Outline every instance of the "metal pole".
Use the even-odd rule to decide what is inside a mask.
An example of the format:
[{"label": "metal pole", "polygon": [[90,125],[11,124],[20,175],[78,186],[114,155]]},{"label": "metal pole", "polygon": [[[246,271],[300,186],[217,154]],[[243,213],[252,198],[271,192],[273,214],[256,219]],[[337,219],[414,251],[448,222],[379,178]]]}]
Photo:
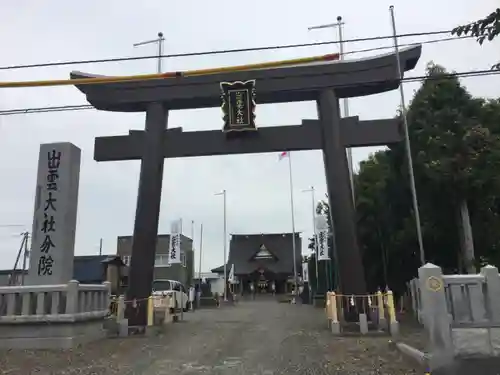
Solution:
[{"label": "metal pole", "polygon": [[156,39],[133,44],[134,47],[155,43],[158,43],[158,55],[157,68],[157,72],[160,73],[162,72],[162,62],[163,46],[165,39],[162,32],[158,32],[158,38]]},{"label": "metal pole", "polygon": [[203,224],[201,224],[200,227],[200,237],[199,254],[199,258],[198,277],[199,280],[198,285],[199,288],[198,293],[198,308],[200,307],[201,301],[201,286],[202,282],[201,273],[202,253],[203,237]]},{"label": "metal pole", "polygon": [[224,301],[227,301],[227,216],[226,195],[226,190],[223,190],[224,222],[224,275]]},{"label": "metal pole", "polygon": [[[347,148],[347,157],[348,163],[349,173],[353,203],[355,203],[354,181],[353,174],[354,174],[353,163],[352,148]],[[337,17],[338,26],[339,40],[339,44],[340,60],[344,60],[344,51],[343,32],[343,28],[344,22],[342,22],[342,16]],[[343,101],[344,117],[349,117],[349,105],[348,98],[344,98]]]},{"label": "metal pole", "polygon": [[[337,16],[337,23],[308,27],[308,31],[320,29],[337,27],[339,35],[339,59],[344,61],[344,54],[343,25],[345,24],[342,20],[342,16]],[[355,202],[354,183],[353,172],[354,174],[352,152],[352,148],[347,148],[346,152],[347,156],[349,175],[351,186],[351,191],[353,202],[354,204]],[[344,97],[343,102],[343,117],[349,117],[349,108],[348,99]]]},{"label": "metal pole", "polygon": [[295,219],[294,216],[294,208],[293,189],[292,166],[292,157],[291,152],[288,152],[289,170],[289,175],[290,197],[291,212],[292,226],[292,237],[293,235],[292,241],[293,263],[294,283],[295,293],[293,298],[292,303],[295,303],[295,299],[298,293],[297,276],[296,243]]},{"label": "metal pole", "polygon": [[164,33],[160,32],[158,34],[158,62],[157,69],[158,73],[161,73],[162,71],[162,60],[164,39],[163,34]]},{"label": "metal pole", "polygon": [[409,135],[407,116],[403,86],[401,66],[397,36],[394,11],[394,5],[389,7],[391,18],[393,33],[394,48],[397,62],[398,76],[400,83],[399,90],[400,88],[400,94],[402,114],[404,128],[405,142],[411,189],[415,219],[417,235],[420,253],[420,260],[422,267],[425,263],[425,255],[421,230],[421,226],[415,182]]},{"label": "metal pole", "polygon": [[24,247],[23,256],[23,261],[21,279],[21,285],[24,285],[25,275],[27,262],[28,252],[28,242],[29,232],[25,232],[23,235],[23,243]]},{"label": "metal pole", "polygon": [[100,242],[99,249],[99,253],[100,257],[102,254],[102,250],[103,240],[101,237]]}]

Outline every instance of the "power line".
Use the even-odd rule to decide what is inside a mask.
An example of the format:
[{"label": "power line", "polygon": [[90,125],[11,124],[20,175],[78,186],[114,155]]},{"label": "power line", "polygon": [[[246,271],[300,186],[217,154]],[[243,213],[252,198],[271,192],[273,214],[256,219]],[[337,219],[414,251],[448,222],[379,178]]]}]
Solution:
[{"label": "power line", "polygon": [[0,88],[42,87],[77,85],[106,84],[111,83],[140,82],[153,80],[170,79],[174,79],[182,77],[203,76],[214,74],[229,73],[241,71],[246,71],[306,64],[306,63],[332,61],[339,59],[339,53],[316,56],[277,61],[225,67],[168,72],[164,73],[148,74],[124,76],[103,76],[69,79],[26,81],[22,81],[0,82]]},{"label": "power line", "polygon": [[[219,50],[194,52],[175,54],[132,57],[125,57],[104,59],[84,60],[54,62],[30,64],[5,66],[0,67],[0,70],[8,70],[57,66],[78,65],[82,64],[105,63],[127,61],[133,61],[163,58],[174,58],[198,56],[209,55],[215,55],[258,51],[271,50],[312,47],[339,43],[339,41],[328,41],[322,42],[295,44],[269,46]],[[451,34],[452,30],[438,31],[400,34],[396,36],[399,38],[436,35]],[[383,36],[368,37],[344,40],[343,43],[363,42],[387,39],[393,39],[393,35]]]},{"label": "power line", "polygon": [[[100,84],[124,82],[133,82],[162,79],[173,79],[186,76],[196,76],[220,73],[252,70],[257,69],[271,68],[303,64],[313,62],[338,60],[340,57],[338,53],[294,59],[235,66],[172,72],[152,74],[125,76],[110,76],[90,77],[71,79],[24,81],[0,82],[0,88],[40,87],[71,85],[79,85]],[[461,37],[443,38],[417,43],[405,44],[408,45],[419,45],[429,43],[434,43],[461,39],[471,37],[469,36],[462,36]],[[386,46],[349,52],[350,54],[390,48]]]},{"label": "power line", "polygon": [[[437,76],[425,76],[406,77],[401,80],[403,82],[421,82],[427,80],[437,80],[457,78],[465,78],[487,76],[500,75],[500,71],[488,70],[467,71],[456,73],[449,73]],[[0,111],[0,116],[4,116],[24,114],[55,112],[63,112],[70,111],[94,109],[94,107],[90,105],[64,105],[66,106],[48,107],[41,107],[25,108],[6,110]],[[365,84],[374,84],[384,82],[381,80],[373,80],[375,81],[363,82]],[[348,87],[360,84],[358,83],[355,84],[341,86],[344,87]]]}]

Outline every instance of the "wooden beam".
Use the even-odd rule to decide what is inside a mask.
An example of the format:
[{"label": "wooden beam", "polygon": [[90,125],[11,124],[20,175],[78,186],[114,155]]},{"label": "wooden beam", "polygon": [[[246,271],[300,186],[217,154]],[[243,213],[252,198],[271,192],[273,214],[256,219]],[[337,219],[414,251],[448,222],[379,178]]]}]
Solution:
[{"label": "wooden beam", "polygon": [[[164,134],[163,146],[165,158],[195,157],[217,155],[246,154],[256,153],[279,152],[285,150],[295,151],[321,149],[322,144],[320,124],[318,120],[303,120],[302,125],[266,127],[259,128],[257,132],[241,134],[237,137],[232,137],[219,130],[185,132],[179,127],[166,130]],[[400,141],[403,137],[400,121],[396,119],[390,119],[362,121],[356,116],[342,119],[340,123],[342,142],[345,147],[381,146]],[[144,132],[140,130],[130,130],[129,135],[119,136],[97,137],[95,141],[94,157],[95,161],[108,161],[141,160]]]},{"label": "wooden beam", "polygon": [[[293,151],[319,149],[321,148],[321,134],[318,122],[309,125],[267,127],[259,128],[258,132],[241,134],[237,137],[232,137],[219,130],[184,132],[178,128],[170,129],[165,132],[164,139],[164,158],[196,157],[200,156],[279,152],[285,150]],[[144,132],[132,130],[129,135],[121,136],[99,137],[95,138],[94,161],[112,161],[135,160],[141,159],[143,143]]]}]

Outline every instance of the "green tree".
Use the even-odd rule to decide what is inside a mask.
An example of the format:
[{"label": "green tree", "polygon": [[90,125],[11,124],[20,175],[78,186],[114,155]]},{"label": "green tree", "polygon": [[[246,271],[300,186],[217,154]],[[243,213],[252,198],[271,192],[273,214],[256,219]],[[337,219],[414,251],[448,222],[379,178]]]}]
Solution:
[{"label": "green tree", "polygon": [[[430,63],[427,69],[427,78],[413,98],[407,114],[414,153],[414,167],[420,183],[419,189],[433,209],[440,207],[443,214],[441,220],[450,220],[453,213],[460,238],[459,245],[462,250],[461,264],[469,272],[475,272],[475,264],[472,231],[470,220],[470,204],[475,204],[478,197],[487,197],[493,191],[497,191],[499,180],[493,166],[500,162],[500,143],[498,138],[488,127],[481,124],[481,116],[485,101],[472,98],[456,77],[450,78],[443,67]],[[434,219],[438,220],[438,215],[434,214]]]},{"label": "green tree", "polygon": [[[483,44],[485,40],[491,41],[495,38],[500,34],[500,8],[498,8],[486,17],[482,19],[472,22],[468,24],[456,27],[452,31],[452,35],[454,34],[460,36],[465,35],[469,35],[475,37],[479,44]],[[500,69],[500,63],[496,63],[491,69]]]}]

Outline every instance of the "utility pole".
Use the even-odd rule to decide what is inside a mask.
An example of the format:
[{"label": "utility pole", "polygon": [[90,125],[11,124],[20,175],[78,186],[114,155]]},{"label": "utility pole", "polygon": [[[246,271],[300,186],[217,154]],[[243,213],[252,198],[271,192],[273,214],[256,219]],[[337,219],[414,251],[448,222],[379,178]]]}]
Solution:
[{"label": "utility pole", "polygon": [[[328,24],[309,27],[308,31],[320,29],[331,28],[338,28],[339,46],[339,58],[341,61],[344,60],[344,56],[345,54],[344,50],[343,27],[344,23],[341,16],[337,16],[337,23]],[[347,148],[347,158],[350,177],[351,189],[353,203],[355,203],[354,182],[353,176],[354,172],[353,167],[352,148]],[[349,117],[349,105],[348,98],[343,98],[343,117]]]},{"label": "utility pole", "polygon": [[203,235],[203,222],[200,226],[200,236],[199,255],[198,275],[198,281],[199,279],[198,285],[199,289],[198,290],[198,308],[200,307],[201,303],[201,291],[202,280],[201,273],[202,255]]},{"label": "utility pole", "polygon": [[421,225],[416,188],[411,151],[411,147],[410,143],[406,108],[402,78],[403,78],[399,53],[399,49],[396,28],[394,11],[394,7],[391,5],[389,9],[390,11],[391,22],[393,31],[393,36],[394,48],[397,62],[398,76],[400,83],[399,87],[403,122],[404,128],[405,144],[407,160],[409,172],[410,183],[413,207],[415,218],[416,229],[420,255],[420,261],[422,266],[425,265],[425,255],[421,229]]},{"label": "utility pole", "polygon": [[163,46],[165,39],[162,32],[158,32],[158,38],[151,40],[146,41],[133,44],[134,47],[145,45],[158,43],[158,56],[157,67],[157,71],[159,74],[162,73],[162,62]]},{"label": "utility pole", "polygon": [[22,268],[21,281],[21,285],[24,285],[24,282],[27,265],[27,261],[29,256],[28,243],[29,236],[29,232],[25,231],[22,235],[23,235],[23,240],[22,244],[23,250],[23,261]]},{"label": "utility pole", "polygon": [[227,216],[226,195],[226,191],[225,189],[220,193],[214,194],[217,195],[222,195],[223,197],[223,217],[224,225],[223,223],[224,228],[223,231],[224,243],[223,247],[224,251],[224,301],[227,301]]}]

